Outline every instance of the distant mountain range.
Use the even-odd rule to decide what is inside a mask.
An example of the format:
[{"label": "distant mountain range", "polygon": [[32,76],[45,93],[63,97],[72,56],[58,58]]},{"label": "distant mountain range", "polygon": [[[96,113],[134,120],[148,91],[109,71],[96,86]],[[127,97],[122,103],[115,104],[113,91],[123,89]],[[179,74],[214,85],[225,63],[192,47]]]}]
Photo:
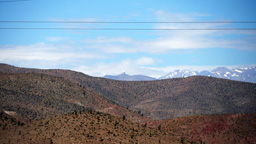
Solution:
[{"label": "distant mountain range", "polygon": [[114,76],[112,75],[105,75],[104,78],[112,79],[114,80],[129,81],[148,81],[155,80],[157,79],[148,76],[142,75],[129,75],[124,72],[125,73],[123,73],[119,75]]},{"label": "distant mountain range", "polygon": [[256,67],[246,68],[231,69],[226,67],[219,67],[211,71],[207,71],[205,70],[200,72],[196,71],[180,70],[176,70],[171,72],[164,76],[159,78],[160,79],[178,78],[180,77],[199,76],[206,76],[220,78],[232,80],[247,82],[256,83]]},{"label": "distant mountain range", "polygon": [[[231,69],[226,67],[217,67],[217,68],[211,71],[209,71],[205,70],[200,72],[198,71],[180,70],[176,70],[172,71],[166,75],[163,76],[157,79],[162,79],[179,78],[183,78],[193,76],[204,76],[220,78],[226,79],[239,81],[246,82],[256,83],[256,67],[244,68]],[[140,75],[129,75],[125,73],[123,73],[119,75],[105,75],[104,78],[113,79],[113,80],[130,81],[146,81],[157,80],[156,78],[148,77],[150,76]]]}]

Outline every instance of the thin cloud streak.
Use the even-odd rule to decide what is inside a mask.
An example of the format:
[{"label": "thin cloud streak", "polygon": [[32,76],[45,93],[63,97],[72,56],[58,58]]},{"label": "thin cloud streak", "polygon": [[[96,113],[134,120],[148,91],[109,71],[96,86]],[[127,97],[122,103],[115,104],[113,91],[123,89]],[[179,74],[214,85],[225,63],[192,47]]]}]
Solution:
[{"label": "thin cloud streak", "polygon": [[83,51],[82,52],[74,51],[71,49],[74,47],[70,46],[70,47],[66,45],[65,46],[61,45],[51,45],[43,43],[36,43],[38,44],[28,45],[16,45],[10,46],[12,45],[6,46],[0,46],[0,61],[23,61],[21,60],[28,61],[32,61],[36,60],[43,61],[54,62],[58,63],[64,60],[68,60],[75,59],[80,60],[85,59],[89,59],[104,58],[101,55]]},{"label": "thin cloud streak", "polygon": [[[237,31],[239,32],[226,32],[215,30],[205,30],[203,31],[166,31],[156,32],[157,38],[153,39],[141,40],[134,39],[127,37],[98,37],[95,39],[85,40],[82,41],[90,47],[101,50],[107,53],[136,53],[140,52],[151,53],[165,53],[174,50],[198,49],[217,48],[228,48],[235,49],[252,50],[256,50],[256,44],[255,40],[251,40],[256,36],[256,32]],[[205,17],[209,15],[202,14],[204,15],[195,14],[187,15],[183,14],[171,13],[163,11],[158,11],[155,13],[158,21],[194,21],[203,16]],[[197,24],[188,24],[155,24],[154,28],[162,28],[160,29],[169,28],[179,29],[182,28],[199,28],[208,29],[229,26],[230,24],[201,23]],[[240,35],[242,34],[244,38],[229,38],[231,37]]]}]

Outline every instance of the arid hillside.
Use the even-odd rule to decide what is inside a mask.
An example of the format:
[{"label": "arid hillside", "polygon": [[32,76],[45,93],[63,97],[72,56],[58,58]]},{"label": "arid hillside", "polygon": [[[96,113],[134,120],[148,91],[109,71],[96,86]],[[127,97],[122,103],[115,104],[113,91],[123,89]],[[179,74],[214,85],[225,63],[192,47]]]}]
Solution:
[{"label": "arid hillside", "polygon": [[21,117],[25,119],[31,120],[42,119],[55,116],[74,112],[86,111],[89,109],[95,110],[112,114],[120,117],[125,116],[129,119],[136,121],[146,120],[147,119],[140,116],[140,115],[125,108],[117,105],[96,94],[92,91],[88,89],[84,88],[77,84],[69,81],[62,78],[44,74],[29,73],[11,74],[4,73],[0,73],[0,109],[8,111],[12,111]]},{"label": "arid hillside", "polygon": [[256,143],[256,127],[255,122],[256,118],[256,114],[241,114],[207,115],[193,116],[181,118],[177,118],[168,120],[153,121],[146,123],[137,123],[127,120],[126,117],[116,117],[104,113],[92,111],[86,111],[88,112],[71,113],[41,120],[33,121],[25,124],[14,118],[11,112],[0,112],[0,143],[10,144],[11,143],[106,143],[104,144],[113,143],[121,144],[140,143],[145,143],[154,144],[158,143],[167,144],[180,144],[198,144],[202,143],[209,144],[252,144]]},{"label": "arid hillside", "polygon": [[5,64],[1,64],[0,69],[1,72],[14,73],[42,73],[57,76],[76,83],[82,87],[91,90],[99,95],[124,107],[126,107],[150,118],[155,119],[166,119],[193,115],[206,114],[242,113],[252,113],[256,112],[256,84],[228,80],[209,77],[196,76],[196,77],[181,78],[153,81],[131,82],[117,81],[101,78],[93,77],[73,71],[67,70],[51,70],[29,69],[10,66]]}]

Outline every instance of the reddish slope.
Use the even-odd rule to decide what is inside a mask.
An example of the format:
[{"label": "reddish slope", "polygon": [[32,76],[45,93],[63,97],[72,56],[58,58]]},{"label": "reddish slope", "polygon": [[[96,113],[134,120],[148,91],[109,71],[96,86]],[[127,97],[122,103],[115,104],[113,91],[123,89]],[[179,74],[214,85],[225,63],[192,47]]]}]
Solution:
[{"label": "reddish slope", "polygon": [[222,115],[205,115],[195,116],[180,118],[175,118],[177,119],[163,121],[161,125],[161,130],[165,131],[168,133],[181,136],[186,138],[191,141],[204,142],[208,144],[214,144],[219,143],[217,144],[251,143],[256,143],[256,114],[226,114]]}]

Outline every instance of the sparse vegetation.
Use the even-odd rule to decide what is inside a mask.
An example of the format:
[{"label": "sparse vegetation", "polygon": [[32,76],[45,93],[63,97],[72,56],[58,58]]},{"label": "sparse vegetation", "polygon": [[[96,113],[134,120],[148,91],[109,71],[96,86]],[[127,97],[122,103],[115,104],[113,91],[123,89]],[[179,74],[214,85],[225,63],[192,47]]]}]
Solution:
[{"label": "sparse vegetation", "polygon": [[[167,135],[163,136],[156,128],[154,133],[150,132],[154,130],[154,128],[142,127],[137,123],[132,122],[118,117],[108,115],[104,113],[94,112],[90,113],[88,112],[84,112],[75,116],[75,114],[69,114],[57,116],[53,118],[37,121],[27,124],[23,126],[19,126],[3,115],[2,114],[0,123],[2,127],[5,123],[7,126],[6,130],[0,130],[0,143],[36,143],[40,142],[45,143],[98,143],[100,142],[107,143],[158,143],[159,139],[164,143],[180,143],[178,136]],[[99,120],[100,122],[97,124],[94,122]],[[64,121],[68,119],[68,123]],[[143,133],[143,135],[139,134]]]},{"label": "sparse vegetation", "polygon": [[[40,73],[56,76],[76,83],[77,87],[84,87],[87,91],[91,90],[98,95],[100,99],[105,101],[104,103],[119,105],[128,111],[126,108],[129,107],[129,110],[139,111],[143,112],[143,115],[154,119],[167,119],[192,115],[209,114],[238,113],[255,113],[256,111],[255,107],[256,103],[256,84],[240,82],[210,77],[203,77],[201,76],[185,78],[179,78],[163,80],[134,82],[117,81],[101,78],[90,77],[82,73],[66,70],[49,70],[29,69],[13,67],[11,66],[2,64],[0,67],[0,72],[17,73]],[[120,114],[120,112],[112,111],[113,109],[109,108],[105,108],[103,112],[114,114]],[[41,78],[45,78],[43,74]],[[33,86],[24,88],[31,88]],[[83,96],[83,93],[79,94]]]}]

